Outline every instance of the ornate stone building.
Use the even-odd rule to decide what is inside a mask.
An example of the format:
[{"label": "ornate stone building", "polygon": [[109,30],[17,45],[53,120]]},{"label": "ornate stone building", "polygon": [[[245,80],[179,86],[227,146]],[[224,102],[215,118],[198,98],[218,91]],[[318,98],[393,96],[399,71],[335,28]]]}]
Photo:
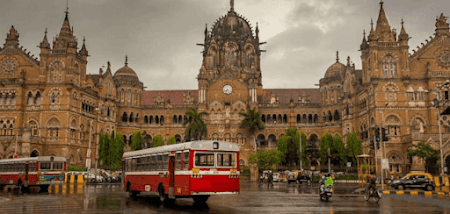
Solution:
[{"label": "ornate stone building", "polygon": [[[130,68],[126,58],[124,66],[113,73],[109,61],[106,71],[100,69],[98,74],[86,74],[88,52],[85,43],[78,51],[78,42],[71,29],[67,12],[60,32],[50,45],[45,34],[40,46],[40,55],[38,59],[19,46],[19,33],[12,26],[0,54],[0,158],[11,158],[14,153],[21,157],[44,155],[66,156],[71,164],[93,166],[97,160],[98,132],[122,133],[128,150],[133,131],[145,131],[150,142],[153,137],[159,134],[166,140],[171,136],[176,136],[177,143],[185,141],[184,115],[190,106],[209,114],[205,119],[208,130],[207,138],[235,142],[241,149],[240,163],[246,165],[249,154],[256,150],[275,149],[277,140],[289,127],[295,127],[307,134],[310,145],[317,144],[320,137],[327,132],[333,135],[357,131],[362,139],[365,153],[374,154],[369,145],[369,139],[373,139],[375,127],[386,127],[390,140],[386,142],[385,155],[389,159],[392,170],[402,174],[413,168],[420,169],[424,167],[423,160],[408,157],[405,152],[418,142],[427,142],[434,148],[439,148],[437,109],[430,104],[435,97],[448,101],[449,86],[444,84],[450,77],[450,38],[449,25],[443,14],[436,19],[436,33],[410,55],[409,51],[408,36],[403,24],[399,35],[390,27],[382,3],[376,26],[372,25],[368,37],[364,36],[360,49],[361,53],[362,69],[356,69],[348,57],[346,64],[341,63],[338,56],[336,62],[328,68],[317,89],[264,89],[262,83],[261,54],[258,25],[253,29],[248,21],[237,13],[231,0],[230,10],[216,21],[211,28],[204,30],[203,57],[198,76],[198,90],[179,90],[145,91],[135,71]],[[238,114],[246,112],[248,108],[257,108],[266,127],[254,134],[238,127],[243,118]],[[450,159],[450,117],[442,116],[444,155],[449,166]],[[321,164],[314,160],[313,165]],[[255,145],[252,135],[257,139]]]}]

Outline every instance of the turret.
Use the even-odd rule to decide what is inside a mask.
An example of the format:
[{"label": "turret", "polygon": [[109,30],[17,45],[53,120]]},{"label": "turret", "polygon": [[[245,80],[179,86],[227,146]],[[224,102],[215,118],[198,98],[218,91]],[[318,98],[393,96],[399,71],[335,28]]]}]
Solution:
[{"label": "turret", "polygon": [[83,60],[87,60],[88,54],[88,52],[85,45],[85,38],[83,38],[83,43],[82,47],[79,52],[80,55],[82,56]]},{"label": "turret", "polygon": [[363,30],[363,40],[360,46],[360,49],[361,51],[366,49],[368,48],[368,44],[366,39],[365,30]]},{"label": "turret", "polygon": [[51,48],[47,38],[47,30],[46,28],[45,33],[43,40],[40,44],[39,46],[41,51],[41,54],[47,54],[49,53]]},{"label": "turret", "polygon": [[68,16],[68,7],[66,11],[65,10],[66,15],[61,28],[59,35],[54,40],[53,45],[53,49],[54,53],[64,53],[75,54],[77,50],[77,43],[76,39],[73,34],[73,30],[71,30],[69,21]]},{"label": "turret", "polygon": [[4,47],[9,46],[13,46],[18,47],[19,43],[19,39],[18,41],[19,35],[18,33],[13,26],[11,26],[10,32],[11,33],[7,34],[6,43],[5,42]]},{"label": "turret", "polygon": [[400,46],[408,46],[409,36],[406,32],[404,28],[404,22],[402,18],[401,26],[402,24],[402,28],[400,33],[398,37],[398,41],[400,42]]},{"label": "turret", "polygon": [[447,23],[447,19],[441,12],[440,18],[439,16],[436,20],[436,36],[445,35],[445,34],[450,36],[449,27],[449,23]]}]

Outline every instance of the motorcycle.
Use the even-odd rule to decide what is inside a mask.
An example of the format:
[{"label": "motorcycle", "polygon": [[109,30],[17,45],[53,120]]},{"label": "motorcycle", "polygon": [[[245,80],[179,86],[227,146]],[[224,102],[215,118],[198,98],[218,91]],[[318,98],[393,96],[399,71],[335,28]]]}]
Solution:
[{"label": "motorcycle", "polygon": [[327,202],[331,196],[332,198],[333,193],[333,189],[331,185],[330,185],[326,187],[325,186],[324,191],[320,190],[320,198],[321,200],[325,199]]}]

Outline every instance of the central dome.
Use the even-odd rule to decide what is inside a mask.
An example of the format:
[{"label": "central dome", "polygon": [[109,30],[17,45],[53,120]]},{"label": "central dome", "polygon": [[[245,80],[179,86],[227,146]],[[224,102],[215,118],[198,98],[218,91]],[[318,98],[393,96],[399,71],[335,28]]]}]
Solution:
[{"label": "central dome", "polygon": [[129,67],[127,61],[127,56],[126,59],[125,66],[124,66],[116,71],[114,75],[114,78],[117,79],[121,79],[135,81],[139,82],[139,80],[138,76],[134,70]]},{"label": "central dome", "polygon": [[336,62],[328,68],[325,74],[325,78],[338,77],[343,77],[343,75],[346,69],[346,66],[343,64],[339,62],[338,51],[337,54]]},{"label": "central dome", "polygon": [[227,14],[214,23],[212,30],[213,34],[216,35],[230,35],[234,34],[246,36],[252,36],[252,29],[248,21],[235,12],[233,6],[232,6],[230,10]]}]

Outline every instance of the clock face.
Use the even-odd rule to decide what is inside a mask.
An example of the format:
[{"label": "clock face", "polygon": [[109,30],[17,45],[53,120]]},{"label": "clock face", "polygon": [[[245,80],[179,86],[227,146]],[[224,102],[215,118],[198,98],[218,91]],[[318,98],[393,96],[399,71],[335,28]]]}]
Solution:
[{"label": "clock face", "polygon": [[448,50],[444,50],[446,51],[441,51],[437,57],[437,60],[438,64],[444,67],[449,67],[450,65],[450,51]]},{"label": "clock face", "polygon": [[231,94],[232,92],[232,86],[230,85],[225,85],[223,88],[223,93],[227,94]]},{"label": "clock face", "polygon": [[6,74],[12,74],[16,71],[17,65],[16,61],[12,58],[8,58],[4,59],[1,65],[2,72]]}]

